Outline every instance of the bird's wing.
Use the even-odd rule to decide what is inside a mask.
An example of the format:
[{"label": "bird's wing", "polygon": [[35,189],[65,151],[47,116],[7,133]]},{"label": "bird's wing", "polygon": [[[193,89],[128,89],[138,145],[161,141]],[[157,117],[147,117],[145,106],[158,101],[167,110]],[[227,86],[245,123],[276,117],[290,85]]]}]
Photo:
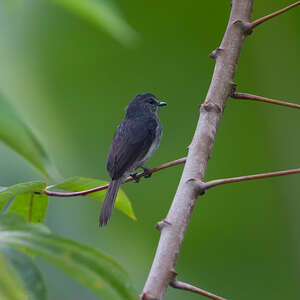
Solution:
[{"label": "bird's wing", "polygon": [[157,120],[150,118],[147,121],[143,118],[139,119],[138,118],[134,119],[125,119],[118,127],[116,132],[114,136],[113,142],[110,149],[108,158],[107,169],[112,179],[117,179],[123,176],[125,172],[129,170],[133,172],[132,167],[136,162],[141,160],[147,153],[153,142],[155,138],[156,130],[158,124]]}]

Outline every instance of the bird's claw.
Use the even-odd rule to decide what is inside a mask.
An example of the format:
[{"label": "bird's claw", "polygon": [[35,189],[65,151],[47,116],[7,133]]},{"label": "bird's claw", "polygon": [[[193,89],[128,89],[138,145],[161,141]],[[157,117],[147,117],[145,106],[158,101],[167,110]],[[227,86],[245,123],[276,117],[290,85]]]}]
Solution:
[{"label": "bird's claw", "polygon": [[137,177],[137,174],[139,173],[133,173],[129,175],[133,178],[133,181],[134,179],[136,183],[139,183],[140,179],[141,178]]},{"label": "bird's claw", "polygon": [[149,172],[150,169],[146,167],[142,167],[142,168],[144,172],[144,178],[150,178],[152,175],[153,174]]}]

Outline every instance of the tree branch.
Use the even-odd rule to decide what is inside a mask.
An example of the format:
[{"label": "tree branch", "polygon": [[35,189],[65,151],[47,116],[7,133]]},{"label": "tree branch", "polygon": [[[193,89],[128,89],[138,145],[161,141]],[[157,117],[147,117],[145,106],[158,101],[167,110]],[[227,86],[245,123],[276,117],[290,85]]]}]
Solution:
[{"label": "tree branch", "polygon": [[[53,185],[51,186],[46,187],[43,192],[44,193],[49,196],[64,197],[69,197],[82,196],[95,192],[107,189],[110,185],[108,184],[102,186],[90,189],[77,192],[66,192],[68,193],[62,192],[50,191],[49,189],[53,187]],[[156,167],[149,169],[147,173],[150,174],[157,172],[161,170],[181,164],[185,163],[186,159],[185,157],[179,159],[165,163]],[[135,178],[140,178],[144,176],[144,172],[136,174]],[[134,180],[133,177],[129,176],[125,181],[125,183]]]},{"label": "tree branch", "polygon": [[253,100],[257,101],[270,103],[278,105],[291,107],[294,108],[300,109],[300,105],[283,101],[277,100],[259,96],[254,95],[246,93],[241,93],[234,91],[231,96],[231,97],[235,99],[248,100]]},{"label": "tree branch", "polygon": [[265,22],[266,21],[271,19],[293,8],[299,5],[300,5],[300,1],[298,1],[280,10],[276,11],[275,12],[258,19],[248,24],[247,29],[250,32],[257,26]]},{"label": "tree branch", "polygon": [[169,283],[173,281],[173,273],[183,240],[198,194],[197,187],[190,182],[191,177],[203,180],[205,173],[207,164],[215,138],[219,122],[228,97],[231,93],[232,89],[232,84],[238,60],[245,38],[245,33],[242,28],[235,23],[236,19],[245,22],[249,22],[252,9],[252,0],[234,0],[228,25],[220,47],[221,51],[216,51],[216,63],[211,83],[204,104],[201,105],[199,121],[191,144],[189,148],[188,156],[177,191],[167,216],[166,221],[171,225],[162,227],[160,240],[158,245],[153,263],[143,291],[143,299],[161,300],[167,290]]},{"label": "tree branch", "polygon": [[205,182],[193,178],[189,180],[196,186],[199,195],[203,195],[206,190],[219,185],[238,182],[259,179],[274,177],[282,176],[300,173],[300,168],[296,169],[293,169],[281,171],[272,172],[259,174],[250,175],[230,178],[218,179]]},{"label": "tree branch", "polygon": [[175,281],[170,282],[170,286],[177,289],[181,289],[185,290],[202,295],[209,298],[216,300],[226,300],[226,299],[219,296],[213,294],[209,292],[184,282],[179,281],[175,280]]}]

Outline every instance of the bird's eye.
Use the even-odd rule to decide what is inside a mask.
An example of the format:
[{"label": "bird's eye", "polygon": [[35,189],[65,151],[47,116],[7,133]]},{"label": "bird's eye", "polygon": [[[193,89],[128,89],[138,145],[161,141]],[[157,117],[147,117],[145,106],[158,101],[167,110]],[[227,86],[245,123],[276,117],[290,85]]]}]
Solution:
[{"label": "bird's eye", "polygon": [[155,100],[154,99],[150,99],[149,103],[153,105],[155,104]]}]

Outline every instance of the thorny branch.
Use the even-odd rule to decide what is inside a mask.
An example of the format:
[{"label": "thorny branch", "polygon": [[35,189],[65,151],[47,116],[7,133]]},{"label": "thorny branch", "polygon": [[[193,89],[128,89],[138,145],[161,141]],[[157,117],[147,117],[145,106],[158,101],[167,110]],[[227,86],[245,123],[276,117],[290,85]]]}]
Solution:
[{"label": "thorny branch", "polygon": [[192,141],[179,185],[166,219],[170,226],[163,226],[161,230],[161,236],[150,272],[143,290],[142,296],[144,300],[162,300],[169,285],[173,280],[173,274],[184,236],[190,220],[192,212],[198,196],[197,186],[193,185],[190,179],[195,178],[200,181],[204,179],[207,164],[215,138],[217,129],[228,97],[231,93],[232,89],[232,85],[238,61],[246,35],[242,27],[236,24],[237,20],[247,23],[250,21],[250,16],[252,9],[252,0],[234,0],[232,3],[232,8],[227,28],[221,44],[215,52],[216,63],[211,83],[205,100],[200,109],[200,115],[196,130]]},{"label": "thorny branch", "polygon": [[[216,133],[227,99],[231,95],[234,86],[233,81],[237,64],[245,38],[258,25],[300,4],[300,1],[279,11],[250,23],[250,17],[252,10],[253,0],[234,0],[232,3],[232,9],[228,25],[221,44],[210,56],[216,60],[216,65],[208,93],[204,102],[201,106],[198,124],[190,147],[185,166],[177,191],[166,219],[160,223],[161,237],[158,245],[153,263],[142,294],[140,299],[147,300],[162,300],[169,284],[175,287],[181,286],[184,290],[188,286],[187,290],[194,290],[192,286],[180,282],[174,281],[174,275],[176,263],[187,227],[198,195],[203,194],[206,189],[221,184],[267,177],[285,175],[295,173],[299,173],[300,169],[262,174],[210,181],[206,183],[202,182],[212,147],[215,139]],[[266,102],[282,104],[275,100]]]}]

